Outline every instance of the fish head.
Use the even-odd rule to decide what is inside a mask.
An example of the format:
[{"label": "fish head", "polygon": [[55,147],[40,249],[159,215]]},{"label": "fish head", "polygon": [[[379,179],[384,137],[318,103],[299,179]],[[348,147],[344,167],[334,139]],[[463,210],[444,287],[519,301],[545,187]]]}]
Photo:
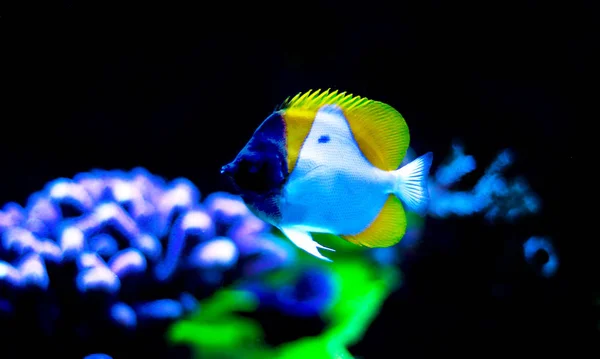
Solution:
[{"label": "fish head", "polygon": [[272,152],[266,151],[258,151],[245,149],[238,154],[234,160],[221,168],[221,173],[229,178],[236,190],[242,194],[247,193],[264,194],[275,190],[279,190],[285,179],[285,174],[282,169],[285,160],[276,151]]},{"label": "fish head", "polygon": [[288,176],[288,172],[285,148],[285,128],[283,124],[283,120],[279,114],[275,113],[266,119],[256,131],[246,145],[237,155],[235,159],[221,168],[221,173],[227,177],[235,189],[241,196],[249,207],[262,218],[268,217],[269,222],[273,222],[273,216],[278,217],[278,200]]}]

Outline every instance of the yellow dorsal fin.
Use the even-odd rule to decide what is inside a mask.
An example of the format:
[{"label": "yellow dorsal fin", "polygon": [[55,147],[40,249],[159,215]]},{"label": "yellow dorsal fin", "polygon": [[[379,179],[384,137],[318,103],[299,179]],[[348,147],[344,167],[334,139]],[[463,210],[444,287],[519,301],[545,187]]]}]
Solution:
[{"label": "yellow dorsal fin", "polygon": [[[317,111],[324,105],[336,105],[341,108],[348,122],[356,141],[364,156],[375,166],[383,170],[396,170],[400,165],[409,146],[410,137],[408,127],[402,115],[392,107],[384,103],[337,91],[332,92],[328,89],[324,91],[318,90],[300,93],[292,98],[288,98],[280,107],[283,112],[287,113],[292,117],[300,118],[303,125],[299,135],[303,134],[301,146],[309,131]],[[295,164],[297,158],[291,163]]]},{"label": "yellow dorsal fin", "polygon": [[398,198],[394,195],[389,195],[388,199],[378,215],[372,223],[362,232],[356,235],[340,235],[344,239],[355,244],[368,247],[389,247],[399,242],[406,232],[407,222],[405,212],[402,204]]}]

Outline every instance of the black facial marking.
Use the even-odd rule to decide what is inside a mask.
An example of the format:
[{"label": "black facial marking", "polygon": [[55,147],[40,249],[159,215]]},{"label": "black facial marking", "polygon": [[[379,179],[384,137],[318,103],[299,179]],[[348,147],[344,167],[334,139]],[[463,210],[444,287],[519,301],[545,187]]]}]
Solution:
[{"label": "black facial marking", "polygon": [[284,143],[285,129],[283,119],[280,114],[274,113],[265,120],[254,133],[252,137],[233,162],[223,167],[222,173],[230,177],[238,191],[242,194],[248,194],[264,196],[268,193],[274,193],[279,191],[288,173]]},{"label": "black facial marking", "polygon": [[257,193],[264,193],[279,188],[284,179],[284,175],[281,163],[283,162],[277,152],[248,152],[239,158],[234,162],[233,169],[230,174],[236,184],[244,191],[249,191]]},{"label": "black facial marking", "polygon": [[318,140],[318,143],[326,143],[330,141],[330,137],[327,135],[321,135]]}]

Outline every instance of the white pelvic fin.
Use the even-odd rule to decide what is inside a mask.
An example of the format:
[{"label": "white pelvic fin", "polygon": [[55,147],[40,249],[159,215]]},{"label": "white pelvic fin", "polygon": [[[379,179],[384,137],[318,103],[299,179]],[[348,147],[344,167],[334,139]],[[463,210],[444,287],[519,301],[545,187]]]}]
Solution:
[{"label": "white pelvic fin", "polygon": [[323,246],[313,240],[311,236],[308,232],[295,229],[287,227],[289,228],[280,228],[281,231],[298,247],[302,249],[312,255],[326,261],[332,262],[333,261],[323,255],[317,250],[320,248],[325,250],[334,251],[333,249]]},{"label": "white pelvic fin", "polygon": [[417,213],[421,215],[425,215],[429,204],[429,193],[427,185],[428,175],[432,162],[433,154],[428,152],[399,169],[393,172],[397,175],[397,180],[394,192],[405,204],[408,210]]}]

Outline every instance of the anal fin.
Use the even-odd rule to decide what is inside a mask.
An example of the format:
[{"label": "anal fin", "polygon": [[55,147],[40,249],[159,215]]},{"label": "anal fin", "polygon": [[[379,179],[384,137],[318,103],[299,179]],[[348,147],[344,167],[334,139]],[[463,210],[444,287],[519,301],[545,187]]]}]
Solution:
[{"label": "anal fin", "polygon": [[402,203],[395,195],[391,194],[388,198],[375,220],[361,233],[354,235],[339,235],[344,239],[355,244],[367,247],[389,247],[399,242],[406,232],[407,222],[406,215]]},{"label": "anal fin", "polygon": [[279,228],[287,238],[291,241],[298,247],[302,249],[312,255],[323,260],[331,262],[332,260],[322,255],[318,250],[319,248],[325,250],[334,251],[333,249],[323,246],[313,240],[311,236],[308,232],[287,227]]}]

